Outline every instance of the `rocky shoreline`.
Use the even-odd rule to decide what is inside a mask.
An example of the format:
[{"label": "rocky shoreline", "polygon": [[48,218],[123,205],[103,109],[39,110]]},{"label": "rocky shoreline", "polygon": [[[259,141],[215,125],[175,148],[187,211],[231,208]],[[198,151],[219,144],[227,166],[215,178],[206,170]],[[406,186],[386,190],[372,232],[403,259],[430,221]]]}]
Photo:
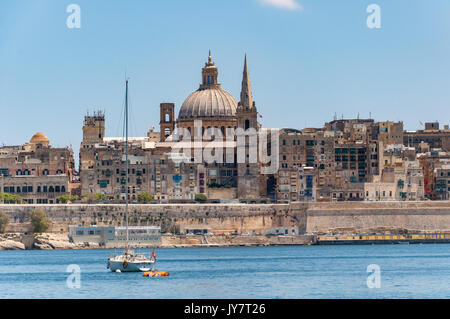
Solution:
[{"label": "rocky shoreline", "polygon": [[0,234],[0,250],[43,250],[66,249],[86,249],[101,248],[97,243],[70,243],[67,234],[52,233],[32,234],[26,235],[18,233]]},{"label": "rocky shoreline", "polygon": [[[314,236],[220,236],[189,236],[163,235],[160,245],[154,248],[179,248],[212,247],[265,246],[288,245],[310,245],[314,243]],[[71,243],[68,238],[67,234],[53,233],[32,234],[26,235],[17,233],[0,234],[0,250],[46,250],[69,249],[106,249],[114,247],[105,247],[101,246],[97,243]],[[154,246],[141,246],[136,248],[150,248]]]}]

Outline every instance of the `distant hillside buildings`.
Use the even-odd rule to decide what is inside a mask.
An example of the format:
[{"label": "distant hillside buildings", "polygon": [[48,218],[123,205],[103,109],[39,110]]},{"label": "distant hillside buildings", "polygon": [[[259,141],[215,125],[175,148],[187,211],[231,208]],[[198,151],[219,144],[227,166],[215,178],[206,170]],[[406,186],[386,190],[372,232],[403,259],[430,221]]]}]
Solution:
[{"label": "distant hillside buildings", "polygon": [[0,192],[20,196],[25,203],[36,204],[52,204],[58,202],[57,198],[62,195],[70,193],[72,187],[76,185],[74,177],[74,169],[75,167],[72,150],[68,148],[51,148],[49,139],[42,133],[36,133],[29,142],[22,145],[14,146],[5,146],[0,148]]}]

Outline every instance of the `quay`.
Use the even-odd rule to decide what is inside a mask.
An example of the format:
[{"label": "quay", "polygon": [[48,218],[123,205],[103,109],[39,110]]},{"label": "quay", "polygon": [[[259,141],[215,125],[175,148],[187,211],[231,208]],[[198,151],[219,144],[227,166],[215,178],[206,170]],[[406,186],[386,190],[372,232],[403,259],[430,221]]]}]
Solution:
[{"label": "quay", "polygon": [[320,245],[359,245],[382,244],[420,244],[443,243],[450,243],[450,233],[418,233],[414,234],[375,234],[367,235],[363,234],[359,235],[333,235],[317,236],[316,239],[315,244]]}]

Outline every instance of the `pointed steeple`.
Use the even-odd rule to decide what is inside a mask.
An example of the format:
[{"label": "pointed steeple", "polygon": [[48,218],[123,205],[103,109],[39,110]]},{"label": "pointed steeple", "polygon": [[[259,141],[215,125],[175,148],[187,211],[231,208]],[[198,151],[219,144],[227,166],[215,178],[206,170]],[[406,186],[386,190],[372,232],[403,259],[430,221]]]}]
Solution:
[{"label": "pointed steeple", "polygon": [[245,54],[244,68],[243,73],[240,100],[240,104],[244,107],[252,108],[253,106],[253,102],[252,97],[251,88],[247,63],[247,58]]}]

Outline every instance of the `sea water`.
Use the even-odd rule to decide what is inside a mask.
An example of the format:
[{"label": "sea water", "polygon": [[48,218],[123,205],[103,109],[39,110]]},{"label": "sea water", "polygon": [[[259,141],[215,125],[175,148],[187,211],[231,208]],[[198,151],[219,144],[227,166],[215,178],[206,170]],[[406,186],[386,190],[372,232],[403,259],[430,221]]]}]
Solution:
[{"label": "sea water", "polygon": [[[0,298],[211,298],[450,298],[450,244],[445,244],[399,245],[336,246],[288,246],[252,247],[157,249],[157,270],[170,272],[170,277],[152,278],[143,277],[141,273],[111,273],[106,267],[108,254],[113,254],[114,250],[100,250],[0,251]],[[136,252],[150,254],[151,250],[143,249]]]}]

